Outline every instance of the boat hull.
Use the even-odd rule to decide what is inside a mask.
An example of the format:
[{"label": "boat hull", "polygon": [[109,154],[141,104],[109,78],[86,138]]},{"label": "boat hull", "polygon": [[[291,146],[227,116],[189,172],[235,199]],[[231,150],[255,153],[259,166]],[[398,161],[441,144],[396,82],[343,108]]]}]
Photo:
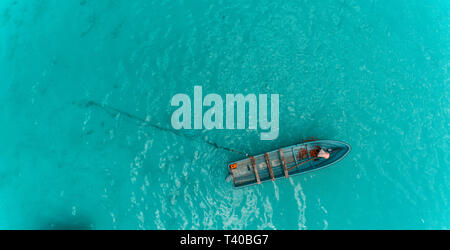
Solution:
[{"label": "boat hull", "polygon": [[[340,161],[351,151],[351,147],[347,143],[331,140],[318,140],[298,144],[276,150],[228,164],[229,173],[234,187],[238,188],[289,177],[298,175],[322,169]],[[314,152],[319,149],[323,149],[330,154],[329,159],[315,157]]]}]

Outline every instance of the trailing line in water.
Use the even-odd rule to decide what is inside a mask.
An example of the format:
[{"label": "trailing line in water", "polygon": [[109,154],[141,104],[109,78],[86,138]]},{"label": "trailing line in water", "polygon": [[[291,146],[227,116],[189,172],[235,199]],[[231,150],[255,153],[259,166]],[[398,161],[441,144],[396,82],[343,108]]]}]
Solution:
[{"label": "trailing line in water", "polygon": [[249,154],[227,147],[218,144],[210,141],[202,137],[195,135],[189,135],[185,134],[173,129],[164,127],[154,124],[143,118],[122,110],[103,104],[91,100],[84,103],[84,106],[88,108],[95,107],[100,109],[104,111],[112,116],[122,115],[134,121],[141,122],[144,126],[151,127],[158,130],[171,133],[177,136],[182,137],[194,141],[199,141],[207,144],[219,149],[239,154],[249,156]]}]

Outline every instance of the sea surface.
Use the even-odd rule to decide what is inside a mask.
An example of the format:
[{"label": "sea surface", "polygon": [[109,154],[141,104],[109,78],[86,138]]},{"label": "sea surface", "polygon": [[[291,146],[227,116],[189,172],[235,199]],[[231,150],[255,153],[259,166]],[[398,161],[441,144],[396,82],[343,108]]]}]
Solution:
[{"label": "sea surface", "polygon": [[[291,1],[271,0],[95,0],[1,0],[0,9],[0,229],[450,229],[449,78],[450,54],[449,1],[389,0],[352,1],[348,0]],[[204,94],[280,94],[280,131],[277,140],[262,141],[258,130],[183,130],[173,133],[171,117],[175,108],[170,105],[171,98],[177,93],[185,93],[193,97],[194,85],[202,86]],[[344,141],[352,145],[352,151],[343,161],[323,170],[275,182],[236,190],[225,180],[228,162],[243,159],[241,155],[215,147],[205,141],[213,142],[220,146],[255,154],[298,143],[311,137]]]}]

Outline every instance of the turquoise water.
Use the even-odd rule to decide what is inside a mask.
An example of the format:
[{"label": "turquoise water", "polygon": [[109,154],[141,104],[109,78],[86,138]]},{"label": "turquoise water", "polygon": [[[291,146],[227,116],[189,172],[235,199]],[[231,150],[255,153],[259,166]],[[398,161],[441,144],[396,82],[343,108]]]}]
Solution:
[{"label": "turquoise water", "polygon": [[[449,1],[265,1],[189,1],[53,0],[29,1],[1,0],[0,8],[0,229],[375,229],[450,229],[449,130]],[[182,134],[199,138],[195,140],[157,129],[138,119],[165,128],[171,128],[171,97],[179,92],[193,95],[193,85],[202,85],[204,93],[280,94],[280,136],[274,141],[260,141],[258,132],[253,130],[183,130]],[[352,152],[341,162],[325,170],[235,191],[225,180],[227,162],[242,159],[240,155],[216,148],[201,141],[206,139],[220,145],[255,154],[297,143],[312,136],[322,139],[342,140],[352,145]]]}]

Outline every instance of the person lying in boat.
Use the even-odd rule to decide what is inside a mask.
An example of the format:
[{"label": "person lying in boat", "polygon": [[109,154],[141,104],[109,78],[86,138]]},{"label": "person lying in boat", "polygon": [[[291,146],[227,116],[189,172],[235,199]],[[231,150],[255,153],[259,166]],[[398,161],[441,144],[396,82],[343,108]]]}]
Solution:
[{"label": "person lying in boat", "polygon": [[330,153],[329,153],[322,149],[320,149],[319,154],[318,152],[317,157],[324,158],[324,159],[328,159],[330,157]]},{"label": "person lying in boat", "polygon": [[331,155],[320,147],[317,147],[310,151],[311,158],[312,157],[314,157],[328,159],[329,157]]}]

